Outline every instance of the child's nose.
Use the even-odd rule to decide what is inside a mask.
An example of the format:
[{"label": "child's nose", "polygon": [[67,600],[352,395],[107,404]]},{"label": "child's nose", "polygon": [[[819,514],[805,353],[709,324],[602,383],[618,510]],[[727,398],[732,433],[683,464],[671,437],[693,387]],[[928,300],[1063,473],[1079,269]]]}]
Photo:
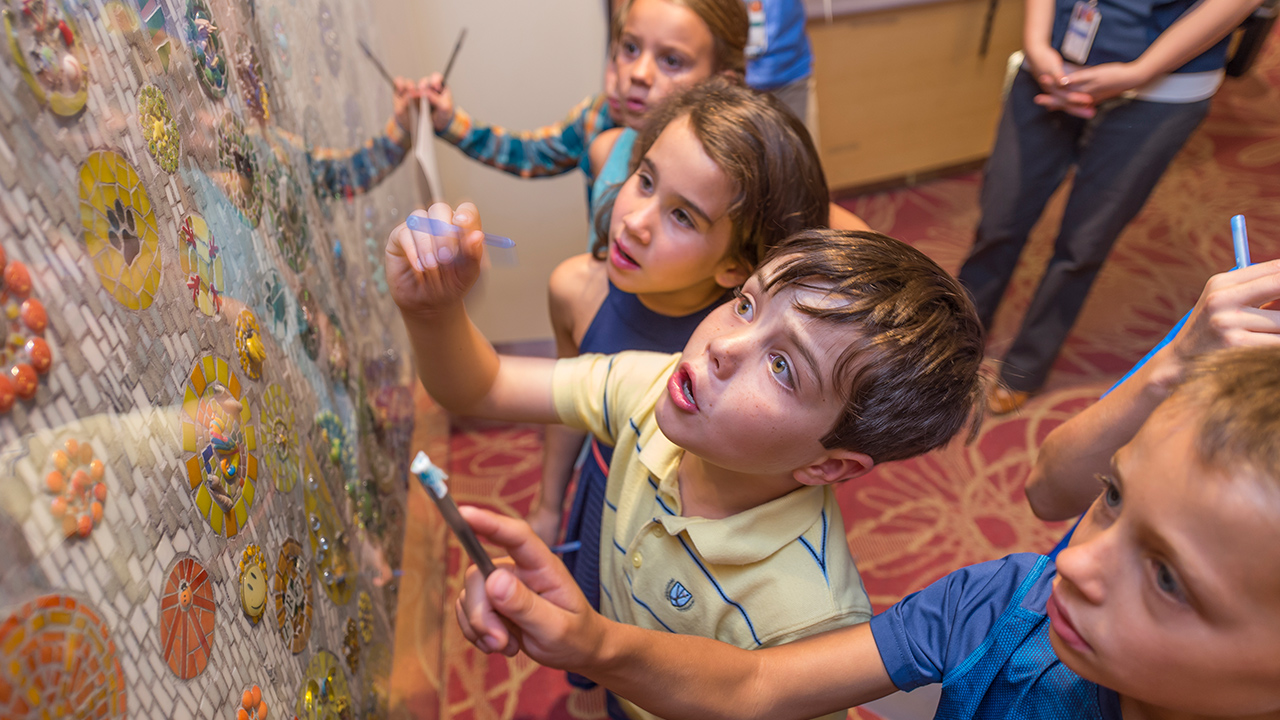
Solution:
[{"label": "child's nose", "polygon": [[1098,605],[1102,603],[1106,594],[1106,578],[1119,570],[1111,566],[1116,554],[1116,549],[1107,547],[1106,532],[1086,542],[1063,549],[1057,557],[1056,564],[1059,575],[1078,591],[1078,594],[1091,604]]},{"label": "child's nose", "polygon": [[632,65],[631,72],[633,82],[642,84],[647,87],[652,85],[654,73],[656,65],[652,56],[647,52],[641,54]]},{"label": "child's nose", "polygon": [[651,228],[655,210],[655,202],[642,202],[623,218],[623,224],[628,234],[635,240],[647,245],[651,239]]},{"label": "child's nose", "polygon": [[710,363],[710,371],[716,377],[723,380],[728,378],[732,375],[740,361],[744,345],[743,339],[737,333],[727,332],[713,338],[708,344],[708,351]]}]

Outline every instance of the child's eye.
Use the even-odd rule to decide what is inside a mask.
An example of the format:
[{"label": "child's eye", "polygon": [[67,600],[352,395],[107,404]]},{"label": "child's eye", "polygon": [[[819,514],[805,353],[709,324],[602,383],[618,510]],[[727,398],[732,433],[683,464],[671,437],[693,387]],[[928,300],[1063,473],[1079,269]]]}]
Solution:
[{"label": "child's eye", "polygon": [[1167,563],[1160,560],[1153,560],[1154,582],[1157,589],[1162,593],[1181,603],[1188,603],[1187,597],[1176,574]]},{"label": "child's eye", "polygon": [[733,308],[735,314],[749,321],[753,318],[753,308],[750,299],[743,295],[740,289],[735,289],[734,293],[735,297]]},{"label": "child's eye", "polygon": [[769,369],[776,376],[788,387],[792,387],[790,363],[785,356],[775,354],[770,356]]},{"label": "child's eye", "polygon": [[1096,477],[1104,486],[1102,494],[1102,498],[1105,505],[1112,510],[1118,509],[1122,502],[1122,497],[1119,488],[1110,476],[1098,474]]},{"label": "child's eye", "polygon": [[652,178],[646,173],[642,172],[638,172],[637,175],[639,185],[641,190],[647,192],[651,191],[653,186]]},{"label": "child's eye", "polygon": [[673,211],[673,218],[681,225],[688,228],[694,228],[695,226],[692,217],[687,212],[682,209],[677,209]]},{"label": "child's eye", "polygon": [[671,70],[675,70],[680,69],[683,65],[683,58],[677,55],[669,55],[662,56],[661,62],[666,69]]},{"label": "child's eye", "polygon": [[625,56],[632,57],[638,53],[638,47],[637,43],[630,41],[625,41],[621,44],[621,48]]}]

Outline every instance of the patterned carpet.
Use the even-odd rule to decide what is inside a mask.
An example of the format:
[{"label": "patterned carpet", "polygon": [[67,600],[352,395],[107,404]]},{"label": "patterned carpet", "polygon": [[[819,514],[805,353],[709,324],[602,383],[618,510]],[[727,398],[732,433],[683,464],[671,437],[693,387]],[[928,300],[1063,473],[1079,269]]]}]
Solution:
[{"label": "patterned carpet", "polygon": [[[1037,521],[1026,506],[1022,485],[1039,444],[1048,432],[1092,401],[1140,357],[1192,306],[1208,276],[1233,265],[1228,219],[1237,212],[1247,215],[1254,261],[1280,257],[1280,42],[1274,34],[1264,55],[1245,78],[1229,79],[1214,101],[1212,113],[1176,160],[1145,208],[1119,241],[1044,389],[1019,414],[988,420],[973,444],[952,446],[918,459],[886,465],[838,490],[852,549],[875,607],[881,609],[956,567],[1022,551],[1048,550],[1066,527]],[[415,492],[406,550],[394,687],[412,717],[454,720],[603,719],[602,695],[571,690],[560,673],[538,667],[526,658],[486,658],[464,642],[453,618],[452,602],[461,583],[460,549],[444,532],[422,492]],[[976,218],[980,174],[970,173],[910,188],[860,197],[844,203],[875,228],[913,244],[954,272],[967,252]],[[528,427],[455,426],[448,450],[454,491],[459,500],[519,515],[526,511],[535,495],[540,463],[540,431]],[[999,358],[1016,331],[1023,308],[1047,259],[1065,196],[1059,192],[1036,229],[993,328],[988,354]],[[422,395],[419,408],[434,423],[440,420]]]}]

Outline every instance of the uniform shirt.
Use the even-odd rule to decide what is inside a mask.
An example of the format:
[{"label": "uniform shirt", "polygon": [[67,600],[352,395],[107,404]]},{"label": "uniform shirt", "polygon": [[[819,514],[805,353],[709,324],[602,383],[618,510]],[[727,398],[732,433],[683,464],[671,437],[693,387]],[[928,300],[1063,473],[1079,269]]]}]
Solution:
[{"label": "uniform shirt", "polygon": [[809,77],[812,72],[813,57],[806,31],[806,13],[802,0],[745,0],[752,23],[756,22],[759,15],[763,15],[763,32],[750,39],[747,47],[746,82],[753,89],[771,91]]},{"label": "uniform shirt", "polygon": [[[718,520],[682,516],[677,470],[683,452],[660,432],[652,412],[681,356],[628,351],[614,355],[588,355],[557,361],[554,383],[555,405],[562,423],[588,431],[615,447],[608,480],[600,543],[601,613],[612,619],[645,628],[713,638],[747,649],[781,644],[824,631],[865,621],[870,617],[870,604],[847,546],[841,514],[830,488],[806,486],[752,509]],[[631,717],[652,717],[624,703]]]},{"label": "uniform shirt", "polygon": [[904,691],[941,681],[943,688],[936,720],[1016,718],[1030,720],[1121,720],[1119,697],[1115,692],[1079,677],[1058,659],[1049,642],[1049,621],[1044,610],[1057,569],[1048,557],[1032,554],[1018,554],[954,571],[923,590],[908,596],[871,621],[871,629],[886,669],[895,686]]},{"label": "uniform shirt", "polygon": [[456,109],[451,124],[436,134],[476,160],[508,173],[525,178],[559,175],[579,168],[590,177],[588,149],[591,141],[600,133],[615,126],[609,114],[606,94],[601,94],[585,99],[573,108],[563,120],[556,124],[529,131],[509,131],[499,127],[478,122],[462,109]]},{"label": "uniform shirt", "polygon": [[[1101,19],[1086,62],[1089,66],[1112,62],[1130,62],[1142,55],[1156,38],[1201,0],[1098,0],[1097,6]],[[1215,71],[1223,68],[1229,37],[1229,33],[1214,45],[1172,72],[1181,73]],[[1060,49],[1076,0],[1056,0],[1054,24],[1052,34],[1052,47]]]}]

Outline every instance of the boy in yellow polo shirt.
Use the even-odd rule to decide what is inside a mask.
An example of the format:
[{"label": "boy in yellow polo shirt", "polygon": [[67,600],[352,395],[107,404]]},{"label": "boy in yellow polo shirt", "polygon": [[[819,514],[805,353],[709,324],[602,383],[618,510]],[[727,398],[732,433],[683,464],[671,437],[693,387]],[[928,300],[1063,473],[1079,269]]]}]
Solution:
[{"label": "boy in yellow polo shirt", "polygon": [[[387,276],[415,348],[421,378],[432,397],[453,412],[512,421],[562,423],[590,431],[616,448],[609,475],[601,537],[601,613],[640,627],[714,638],[745,648],[766,647],[870,619],[870,606],[846,544],[843,522],[830,485],[867,473],[877,463],[910,457],[943,445],[965,426],[981,398],[982,331],[965,292],[953,278],[923,255],[898,241],[872,233],[814,230],[800,233],[783,243],[745,284],[735,300],[713,311],[696,329],[682,354],[624,353],[553,360],[499,356],[467,317],[462,298],[478,278],[483,239],[475,207],[437,204],[428,216],[466,229],[466,238],[429,235],[400,226],[391,234],[386,251]],[[644,716],[632,705],[626,715]]]}]

